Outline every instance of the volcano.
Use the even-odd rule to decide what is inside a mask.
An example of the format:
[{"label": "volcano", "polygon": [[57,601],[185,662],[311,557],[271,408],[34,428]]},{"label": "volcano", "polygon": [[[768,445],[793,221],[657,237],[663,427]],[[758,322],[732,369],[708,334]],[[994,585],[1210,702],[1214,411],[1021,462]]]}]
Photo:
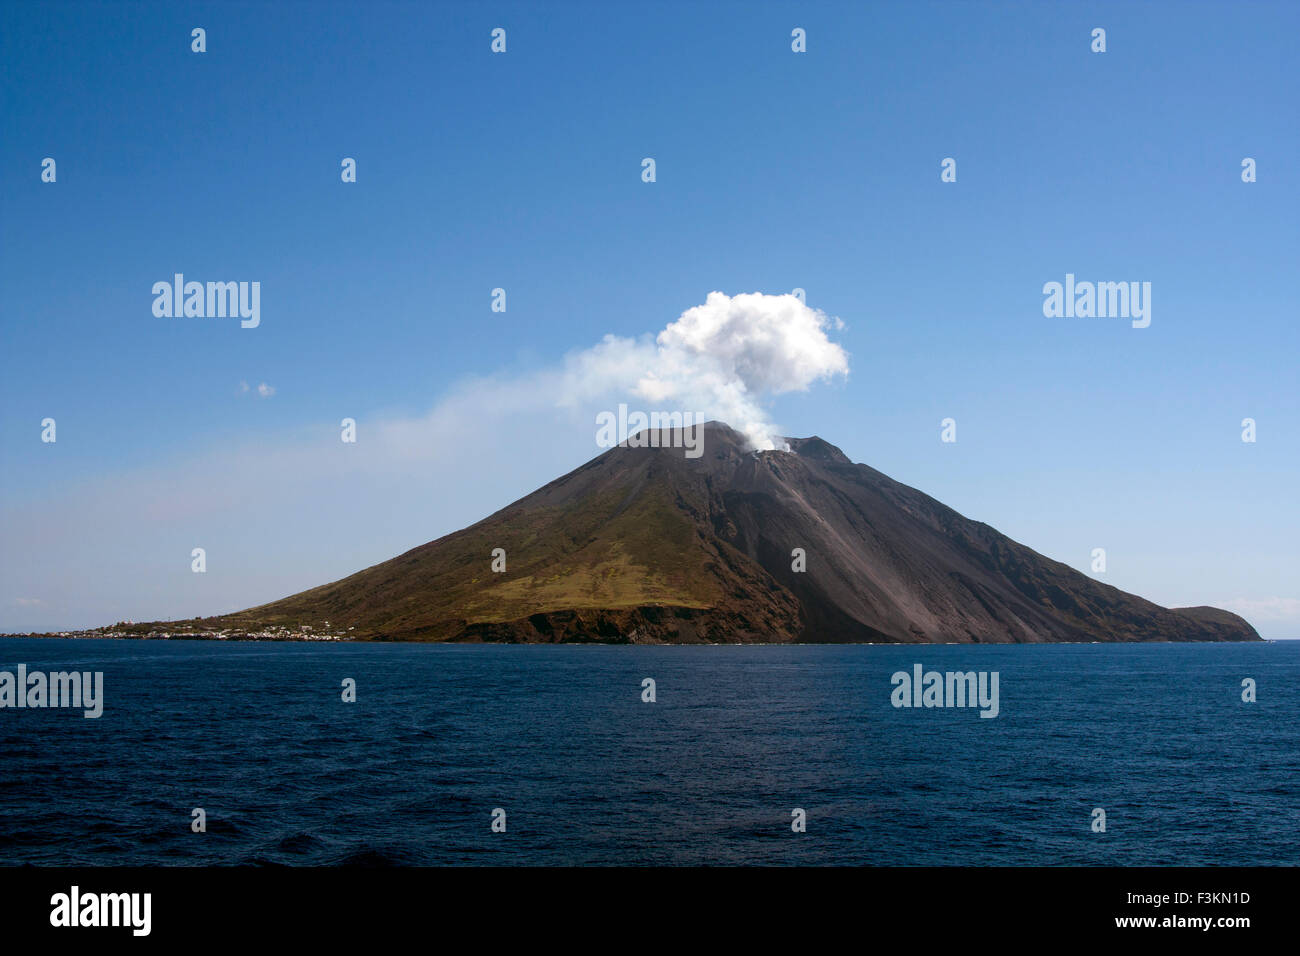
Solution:
[{"label": "volcano", "polygon": [[665,430],[652,447],[636,447],[636,437],[464,530],[453,533],[341,580],[248,610],[193,623],[238,633],[280,628],[343,633],[350,639],[417,641],[716,643],[982,643],[1261,640],[1251,625],[1237,615],[1211,607],[1169,609],[1104,584],[1026,547],[863,464],[854,464],[836,447],[817,437],[787,440],[789,451],[749,451],[742,435],[720,422],[705,424],[699,457],[683,455],[681,435]]}]

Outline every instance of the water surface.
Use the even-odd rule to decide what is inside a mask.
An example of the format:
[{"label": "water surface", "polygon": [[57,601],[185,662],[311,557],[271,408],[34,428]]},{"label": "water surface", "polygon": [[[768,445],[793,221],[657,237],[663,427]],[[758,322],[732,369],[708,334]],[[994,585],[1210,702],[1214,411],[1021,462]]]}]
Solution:
[{"label": "water surface", "polygon": [[[1300,856],[1300,642],[1241,645],[825,646],[674,647],[297,644],[19,639],[0,639],[0,669],[103,671],[105,714],[93,721],[72,710],[0,710],[0,862],[7,864],[720,864],[1116,864],[1120,865],[1295,864]],[[894,709],[889,676],[916,663],[929,669],[999,672],[1000,716],[983,720],[976,709]],[[1106,834],[1090,831],[1091,812],[1100,806],[1109,816]],[[207,810],[208,833],[189,830],[194,807]],[[1258,702],[1242,703],[1241,680],[1257,681]],[[507,833],[490,832],[491,811],[506,810]],[[791,832],[791,809],[807,812],[807,833]],[[357,681],[356,703],[340,701],[344,678]],[[642,703],[641,683],[656,680],[657,703]]]}]

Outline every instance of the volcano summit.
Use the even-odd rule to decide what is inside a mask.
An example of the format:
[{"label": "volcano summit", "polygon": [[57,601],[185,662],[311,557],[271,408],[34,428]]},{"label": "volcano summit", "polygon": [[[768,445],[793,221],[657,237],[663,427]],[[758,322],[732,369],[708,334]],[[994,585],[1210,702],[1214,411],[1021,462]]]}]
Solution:
[{"label": "volcano summit", "polygon": [[1130,641],[1259,641],[1254,629],[1236,614],[1210,607],[1168,609],[1091,579],[848,457],[821,438],[787,439],[789,451],[749,452],[743,436],[721,422],[704,424],[703,456],[685,457],[678,436],[664,436],[658,447],[618,446],[476,524],[336,582],[238,613],[184,623],[193,629],[235,637],[260,631],[342,632],[348,639],[410,641],[599,642],[819,642],[984,643]]}]

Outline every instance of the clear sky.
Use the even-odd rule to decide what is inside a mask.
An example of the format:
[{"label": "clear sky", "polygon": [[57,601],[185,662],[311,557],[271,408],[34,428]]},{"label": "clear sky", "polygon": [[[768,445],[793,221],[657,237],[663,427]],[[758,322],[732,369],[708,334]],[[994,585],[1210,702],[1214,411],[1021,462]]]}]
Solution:
[{"label": "clear sky", "polygon": [[[0,15],[0,631],[54,629],[232,611],[335,579],[473,522],[595,455],[593,413],[638,397],[615,390],[565,403],[557,372],[609,336],[652,337],[710,294],[806,292],[808,305],[845,324],[826,333],[849,354],[849,373],[763,402],[785,435],[819,434],[848,454],[1088,574],[1093,548],[1106,548],[1105,581],[1166,605],[1212,604],[1238,610],[1267,637],[1300,637],[1297,263],[1300,252],[1300,109],[1295,52],[1300,3],[1124,3],[571,4],[5,4]],[[1135,330],[1126,318],[1045,318],[1043,286],[1070,273],[1082,280],[1151,282],[1151,326]],[[179,272],[196,281],[260,281],[262,322],[154,316],[152,285]],[[340,442],[342,418],[357,419],[357,444]],[[191,573],[192,548],[206,549],[207,573]],[[341,182],[342,158],[357,160],[357,182]],[[957,182],[940,182],[943,158],[956,159]],[[192,28],[206,29],[206,53],[191,52]],[[490,51],[494,27],[507,30],[506,53]],[[939,440],[945,417],[957,421],[957,442]],[[793,28],[806,30],[807,53],[791,51]],[[507,311],[491,311],[492,289],[507,290]],[[57,442],[42,442],[42,419],[56,419]],[[1242,442],[1242,419],[1256,420],[1257,442]],[[1243,158],[1256,160],[1257,182],[1242,182]],[[56,159],[56,182],[42,182],[43,158]],[[656,160],[656,182],[641,181],[644,157]],[[1096,27],[1106,29],[1106,53],[1091,52]]]}]

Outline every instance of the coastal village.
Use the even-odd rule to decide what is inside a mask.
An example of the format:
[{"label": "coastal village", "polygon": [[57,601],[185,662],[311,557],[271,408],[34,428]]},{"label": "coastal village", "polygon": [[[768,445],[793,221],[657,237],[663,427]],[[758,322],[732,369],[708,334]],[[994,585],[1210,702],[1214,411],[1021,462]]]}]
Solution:
[{"label": "coastal village", "polygon": [[160,629],[158,621],[143,625],[125,621],[106,627],[85,630],[11,636],[118,639],[252,641],[298,641],[325,642],[349,640],[348,632],[355,629],[350,627],[345,632],[330,627],[327,620],[319,631],[308,625],[301,625],[297,628],[281,626],[255,630],[203,628],[201,618],[196,620],[171,623]]}]

